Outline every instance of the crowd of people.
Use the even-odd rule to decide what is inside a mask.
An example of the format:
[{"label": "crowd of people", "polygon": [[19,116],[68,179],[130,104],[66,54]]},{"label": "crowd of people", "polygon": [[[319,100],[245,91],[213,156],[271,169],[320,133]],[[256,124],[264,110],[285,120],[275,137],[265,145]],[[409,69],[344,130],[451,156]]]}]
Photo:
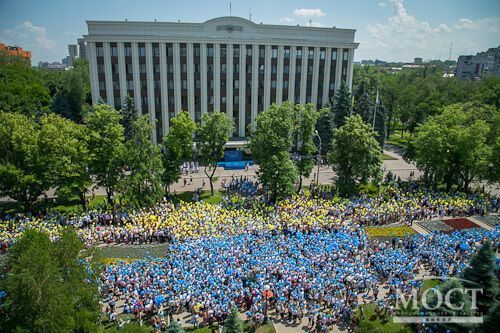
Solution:
[{"label": "crowd of people", "polygon": [[243,196],[253,196],[257,193],[259,186],[258,181],[254,181],[250,180],[248,176],[243,177],[242,174],[239,178],[232,175],[229,180],[223,179],[221,183],[221,187],[226,191],[226,195],[235,192]]}]

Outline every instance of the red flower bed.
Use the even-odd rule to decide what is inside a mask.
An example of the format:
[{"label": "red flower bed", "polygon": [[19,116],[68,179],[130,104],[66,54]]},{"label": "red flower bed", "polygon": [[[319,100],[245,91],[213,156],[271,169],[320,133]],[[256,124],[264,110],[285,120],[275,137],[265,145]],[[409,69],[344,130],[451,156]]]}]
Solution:
[{"label": "red flower bed", "polygon": [[451,219],[443,220],[444,224],[445,223],[456,230],[468,229],[472,228],[476,228],[480,227],[480,226],[473,222],[465,218],[454,218],[456,219]]}]

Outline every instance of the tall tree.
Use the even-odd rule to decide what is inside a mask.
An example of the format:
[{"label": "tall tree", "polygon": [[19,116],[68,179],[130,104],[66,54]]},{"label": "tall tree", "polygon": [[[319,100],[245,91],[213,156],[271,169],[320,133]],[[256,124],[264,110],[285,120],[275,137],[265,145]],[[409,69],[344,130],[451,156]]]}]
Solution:
[{"label": "tall tree", "polygon": [[175,117],[171,119],[171,125],[168,133],[163,140],[164,146],[162,151],[163,153],[163,167],[164,165],[163,181],[167,191],[169,186],[175,182],[180,178],[180,167],[183,157],[188,160],[192,155],[192,138],[196,129],[196,125],[187,112],[183,111]]},{"label": "tall tree", "polygon": [[97,185],[105,188],[109,203],[113,205],[113,197],[118,184],[124,174],[123,169],[124,139],[124,131],[123,127],[120,123],[121,117],[119,113],[111,106],[104,104],[94,106],[94,112],[89,113],[86,119],[87,126],[90,131],[89,136],[89,150],[94,159],[89,168],[90,172],[95,178]]},{"label": "tall tree", "polygon": [[[330,108],[324,108],[320,111],[319,116],[315,127],[321,139],[321,155],[324,156],[331,150],[331,145],[333,136],[334,122],[334,115]],[[315,142],[319,150],[319,140],[315,137]]]},{"label": "tall tree", "polygon": [[50,188],[52,183],[51,166],[43,161],[40,140],[40,129],[32,117],[28,117],[21,114],[0,112],[0,193],[5,196],[8,196],[17,201],[26,209],[30,209],[40,195]]},{"label": "tall tree", "polygon": [[7,257],[7,265],[10,273],[3,275],[7,295],[4,301],[4,311],[5,317],[0,320],[0,329],[5,332],[97,332],[96,322],[99,314],[97,287],[94,283],[95,277],[89,275],[83,263],[81,256],[81,251],[84,247],[82,242],[73,230],[64,230],[59,240],[55,242],[50,241],[48,235],[35,229],[31,229],[24,232],[22,237],[14,244]]},{"label": "tall tree", "polygon": [[243,324],[241,320],[238,316],[238,312],[236,308],[232,308],[231,312],[228,316],[224,324],[224,328],[226,333],[242,333],[244,332],[243,328]]},{"label": "tall tree", "polygon": [[133,135],[133,123],[137,120],[138,116],[137,109],[136,110],[134,99],[129,95],[127,95],[124,100],[120,113],[122,117],[120,123],[124,128],[124,132],[125,140],[127,141],[131,139]]},{"label": "tall tree", "polygon": [[496,268],[495,261],[495,253],[489,240],[484,243],[476,254],[471,258],[469,267],[466,268],[463,273],[464,283],[467,288],[481,288],[483,292],[477,293],[477,308],[483,313],[487,313],[498,302],[497,298],[498,292],[498,280],[495,275]]},{"label": "tall tree", "polygon": [[359,115],[354,115],[347,118],[345,125],[335,130],[332,147],[332,151],[328,157],[337,178],[336,183],[340,194],[344,196],[356,193],[360,185],[366,185],[370,179],[377,181],[381,180],[381,166],[382,162],[381,153],[381,149],[376,139],[376,133],[365,123]]},{"label": "tall tree", "polygon": [[151,142],[151,133],[153,128],[148,120],[148,116],[146,115],[141,117],[133,123],[133,134],[130,140],[125,143],[125,154],[124,158],[126,163],[130,169],[130,175],[124,177],[121,183],[121,192],[127,201],[137,206],[144,205],[151,205],[157,202],[161,197],[163,193],[163,185],[162,181],[163,167],[160,147]]},{"label": "tall tree", "polygon": [[[202,123],[198,132],[198,145],[201,158],[205,165],[204,171],[209,179],[211,194],[212,196],[214,194],[213,183],[213,179],[217,166],[218,161],[223,158],[225,146],[229,138],[228,133],[233,127],[233,121],[228,118],[225,114],[216,111],[211,113],[205,113],[202,118]],[[211,167],[210,174],[207,169],[207,165]]]},{"label": "tall tree", "polygon": [[[376,105],[375,118],[374,125],[374,129],[377,133],[377,140],[382,148],[384,147],[384,144],[387,137],[387,110],[385,106],[381,103],[377,104],[379,105]],[[373,121],[372,119],[372,123],[373,125]]]},{"label": "tall tree", "polygon": [[332,110],[334,115],[334,120],[335,128],[339,128],[345,124],[345,118],[350,115],[351,101],[351,94],[347,86],[343,80],[339,89],[336,93],[334,98]]},{"label": "tall tree", "polygon": [[374,104],[372,100],[372,95],[368,88],[367,84],[363,81],[360,85],[355,95],[355,101],[354,112],[362,117],[363,121],[368,124],[372,124],[373,114],[374,108]]},{"label": "tall tree", "polygon": [[315,125],[319,114],[313,104],[310,103],[305,106],[298,104],[295,105],[294,115],[294,121],[293,150],[294,160],[299,176],[299,180],[298,191],[300,191],[302,186],[303,177],[309,177],[315,163],[315,156],[314,154],[317,150],[314,143],[315,133]]},{"label": "tall tree", "polygon": [[47,114],[42,117],[40,121],[41,126],[40,139],[40,145],[42,153],[42,160],[47,165],[51,166],[50,178],[52,187],[57,188],[56,193],[59,198],[69,198],[78,197],[84,209],[86,208],[86,204],[85,193],[91,184],[91,180],[88,168],[91,162],[91,157],[88,148],[88,131],[83,125],[79,125],[69,120],[54,114]]},{"label": "tall tree", "polygon": [[269,200],[273,202],[280,197],[285,197],[294,193],[294,185],[298,175],[297,168],[292,161],[290,153],[293,147],[294,117],[294,104],[288,101],[278,106],[274,104],[266,111],[259,114],[256,120],[256,128],[251,137],[249,145],[253,156],[259,164],[259,178],[269,196]]}]

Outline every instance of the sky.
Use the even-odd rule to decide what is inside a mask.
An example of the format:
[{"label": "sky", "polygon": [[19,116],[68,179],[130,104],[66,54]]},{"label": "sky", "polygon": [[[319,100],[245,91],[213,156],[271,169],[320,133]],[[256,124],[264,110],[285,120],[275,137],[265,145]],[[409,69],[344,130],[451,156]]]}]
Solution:
[{"label": "sky", "polygon": [[217,17],[230,15],[250,18],[256,23],[332,27],[356,29],[355,41],[361,44],[355,52],[355,60],[371,59],[410,62],[416,57],[421,57],[425,60],[439,59],[444,60],[449,59],[451,43],[454,43],[450,58],[456,60],[459,55],[472,54],[500,45],[500,0],[326,0],[320,1],[276,0],[219,1],[167,0],[0,0],[0,41],[9,45],[18,45],[32,52],[32,64],[36,65],[40,61],[59,61],[68,54],[67,44],[76,44],[76,39],[87,33],[86,20],[172,21],[201,22]]}]

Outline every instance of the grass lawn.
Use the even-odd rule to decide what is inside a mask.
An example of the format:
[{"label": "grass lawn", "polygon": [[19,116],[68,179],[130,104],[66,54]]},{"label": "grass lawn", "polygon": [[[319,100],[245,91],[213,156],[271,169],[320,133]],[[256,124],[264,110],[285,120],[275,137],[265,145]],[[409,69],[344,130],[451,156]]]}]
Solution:
[{"label": "grass lawn", "polygon": [[423,280],[421,291],[420,289],[421,294],[422,293],[429,289],[433,288],[442,284],[442,281],[440,280],[433,279]]},{"label": "grass lawn", "polygon": [[383,153],[382,155],[382,159],[385,160],[396,160],[398,159],[390,155]]},{"label": "grass lawn", "polygon": [[[76,212],[82,209],[82,207],[79,200],[76,199],[72,200],[58,200],[50,199],[46,202],[42,199],[37,202],[34,207],[32,211],[41,211],[47,209],[51,210],[54,209],[58,211],[63,213]],[[21,208],[18,202],[0,202],[0,210],[9,213],[16,213],[18,212],[23,213],[27,210]],[[93,208],[100,205],[104,205],[105,200],[106,196],[103,195],[96,196],[88,202],[88,208],[92,209]]]},{"label": "grass lawn", "polygon": [[[366,304],[362,305],[364,309],[364,319],[360,321],[360,325],[355,329],[355,332],[362,333],[409,333],[413,332],[410,326],[394,323],[390,317],[386,315],[378,319],[375,312],[375,304]],[[357,310],[355,315],[359,317],[359,310]]]},{"label": "grass lawn", "polygon": [[388,139],[385,141],[390,144],[401,148],[405,148],[407,143],[407,139],[405,135],[405,137],[401,137],[401,133],[399,131],[398,133],[394,133],[390,134]]}]

